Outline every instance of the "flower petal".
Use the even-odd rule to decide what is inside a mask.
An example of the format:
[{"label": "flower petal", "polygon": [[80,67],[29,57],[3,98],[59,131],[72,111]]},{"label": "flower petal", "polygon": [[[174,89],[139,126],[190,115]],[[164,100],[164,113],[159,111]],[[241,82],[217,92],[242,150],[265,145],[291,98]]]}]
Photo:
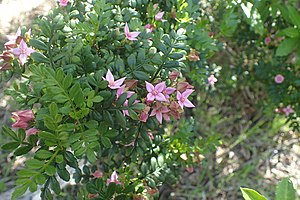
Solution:
[{"label": "flower petal", "polygon": [[145,80],[146,86],[146,88],[149,93],[150,93],[154,90],[154,86],[150,83],[146,81]]},{"label": "flower petal", "polygon": [[188,89],[182,93],[182,97],[186,98],[193,92],[195,91],[192,89]]},{"label": "flower petal", "polygon": [[157,112],[156,115],[156,119],[160,122],[158,123],[162,124],[162,113],[161,112]]},{"label": "flower petal", "polygon": [[127,22],[126,23],[124,29],[125,35],[128,35],[129,31],[129,28]]},{"label": "flower petal", "polygon": [[134,37],[134,38],[138,37],[138,35],[142,32],[131,32],[129,33],[130,37]]},{"label": "flower petal", "polygon": [[152,93],[148,93],[147,96],[147,101],[154,101],[154,97],[155,98],[153,94]]},{"label": "flower petal", "polygon": [[195,107],[187,98],[183,103],[184,106],[187,107],[191,107],[189,108]]},{"label": "flower petal", "polygon": [[19,58],[22,66],[23,65],[25,64],[27,59],[27,55],[25,54],[21,54],[20,53]]},{"label": "flower petal", "polygon": [[9,51],[16,56],[19,56],[21,53],[22,52],[20,48],[15,48]]},{"label": "flower petal", "polygon": [[108,69],[106,76],[106,80],[109,82],[114,82],[114,78],[110,70]]},{"label": "flower petal", "polygon": [[124,77],[115,81],[115,85],[119,87],[122,85],[126,78],[127,77]]},{"label": "flower petal", "polygon": [[156,90],[161,93],[162,91],[166,89],[166,85],[165,82],[162,82],[160,83],[155,86],[155,90]]},{"label": "flower petal", "polygon": [[155,96],[156,100],[161,101],[168,101],[162,93],[159,93]]}]

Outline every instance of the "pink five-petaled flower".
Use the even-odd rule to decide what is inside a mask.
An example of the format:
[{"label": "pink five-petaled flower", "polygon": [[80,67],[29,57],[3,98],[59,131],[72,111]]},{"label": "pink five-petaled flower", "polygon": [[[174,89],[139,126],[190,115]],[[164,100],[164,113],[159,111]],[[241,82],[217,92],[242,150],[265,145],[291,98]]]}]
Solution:
[{"label": "pink five-petaled flower", "polygon": [[141,33],[139,32],[130,32],[129,29],[128,25],[126,22],[124,30],[125,34],[125,35],[127,39],[133,41],[138,39],[136,38]]},{"label": "pink five-petaled flower", "polygon": [[163,92],[163,91],[166,87],[165,82],[158,83],[155,87],[150,83],[146,81],[145,80],[146,84],[146,88],[149,93],[147,95],[147,101],[154,101],[155,99],[159,101],[167,101],[167,100],[162,92]]},{"label": "pink five-petaled flower", "polygon": [[284,81],[284,77],[280,74],[277,74],[274,79],[276,83],[280,84],[281,83]]},{"label": "pink five-petaled flower", "polygon": [[162,92],[165,96],[165,97],[167,100],[171,97],[169,95],[176,91],[176,89],[171,87],[167,87],[169,88],[165,88]]},{"label": "pink five-petaled flower", "polygon": [[217,77],[216,79],[214,75],[210,75],[208,78],[208,85],[209,85],[213,86],[217,81]]},{"label": "pink five-petaled flower", "polygon": [[32,128],[31,128],[27,130],[26,129],[26,134],[27,136],[34,135],[40,131],[36,128],[34,127]]},{"label": "pink five-petaled flower", "polygon": [[289,105],[285,108],[283,108],[283,111],[286,115],[287,116],[295,111],[290,107],[292,106]]},{"label": "pink five-petaled flower", "polygon": [[12,116],[16,121],[12,126],[12,127],[17,128],[21,128],[25,130],[29,126],[28,122],[32,120],[34,118],[34,114],[33,114],[32,110],[23,110],[21,111],[14,112],[13,111]]},{"label": "pink five-petaled flower", "polygon": [[95,172],[91,174],[94,178],[99,178],[103,177],[103,172],[99,170],[96,170]]},{"label": "pink five-petaled flower", "polygon": [[18,37],[19,39],[21,35],[21,31],[20,26],[17,30],[16,34],[14,35],[9,35],[6,37],[10,40],[4,44],[5,47],[9,49],[10,49],[16,46],[17,43],[21,41],[18,40]]},{"label": "pink five-petaled flower", "polygon": [[187,90],[182,93],[182,95],[178,90],[177,92],[177,96],[178,104],[179,104],[182,109],[184,107],[182,106],[189,107],[196,107],[188,100],[188,96],[195,90],[189,89],[187,89]]},{"label": "pink five-petaled flower", "polygon": [[19,48],[15,48],[9,51],[11,52],[16,56],[18,56],[20,60],[22,66],[23,65],[24,65],[26,61],[28,56],[30,56],[30,54],[34,52],[34,50],[30,48],[29,49],[26,43],[25,43],[23,39],[22,39],[20,43]]},{"label": "pink five-petaled flower", "polygon": [[156,103],[156,104],[150,115],[150,116],[154,116],[155,115],[157,120],[158,120],[161,125],[162,123],[162,118],[163,118],[167,121],[171,120],[170,119],[168,115],[167,114],[170,110],[165,106],[161,105],[161,103]]},{"label": "pink five-petaled flower", "polygon": [[108,70],[106,76],[106,78],[102,78],[107,81],[108,81],[109,84],[108,85],[109,88],[112,89],[116,89],[120,88],[126,78],[126,77],[120,79],[115,81],[113,75],[109,69]]},{"label": "pink five-petaled flower", "polygon": [[160,11],[155,15],[155,20],[160,21],[166,21],[164,20],[163,19],[164,12]]},{"label": "pink five-petaled flower", "polygon": [[67,6],[69,0],[59,0],[59,5],[63,7]]},{"label": "pink five-petaled flower", "polygon": [[106,184],[109,185],[110,183],[114,183],[118,185],[123,184],[118,180],[118,176],[116,171],[114,171],[111,176],[110,179],[107,179]]}]

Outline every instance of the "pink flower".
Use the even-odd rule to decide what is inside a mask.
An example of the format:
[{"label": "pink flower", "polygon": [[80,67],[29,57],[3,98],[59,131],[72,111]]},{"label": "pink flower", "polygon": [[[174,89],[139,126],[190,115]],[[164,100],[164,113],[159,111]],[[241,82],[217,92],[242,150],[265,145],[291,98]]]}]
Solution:
[{"label": "pink flower", "polygon": [[173,117],[178,120],[180,119],[180,113],[184,111],[182,109],[176,101],[172,101],[170,104],[169,109],[170,109],[170,113],[169,114]]},{"label": "pink flower", "polygon": [[167,101],[167,100],[162,92],[163,92],[163,91],[166,87],[165,82],[158,83],[155,87],[150,83],[146,81],[145,80],[146,84],[146,88],[149,93],[147,95],[147,101],[154,101],[154,99],[158,100],[159,101]]},{"label": "pink flower", "polygon": [[179,104],[182,109],[184,107],[182,106],[189,107],[196,107],[188,100],[188,96],[193,92],[195,91],[191,89],[187,89],[186,91],[181,94],[178,90],[177,92],[177,96],[178,104]]},{"label": "pink flower", "polygon": [[[124,116],[129,116],[129,114],[128,110],[122,110]],[[128,100],[126,100],[123,105],[123,106],[127,107],[128,105]]]},{"label": "pink flower", "polygon": [[208,78],[208,85],[209,85],[213,86],[217,81],[217,77],[216,79],[214,75],[210,75]]},{"label": "pink flower", "polygon": [[26,43],[25,43],[23,39],[22,39],[20,43],[19,48],[15,48],[9,51],[11,52],[16,56],[18,56],[20,60],[22,66],[23,65],[24,65],[29,55],[34,52],[34,50],[30,48],[28,48]]},{"label": "pink flower", "polygon": [[158,7],[158,3],[154,4],[153,5],[153,10],[156,10]]},{"label": "pink flower", "polygon": [[107,179],[106,184],[109,185],[110,183],[114,183],[118,185],[123,184],[118,180],[118,176],[116,171],[114,171],[111,176],[110,179]]},{"label": "pink flower", "polygon": [[116,89],[120,88],[126,78],[126,77],[120,79],[115,81],[113,76],[110,70],[108,68],[108,71],[106,75],[106,78],[102,78],[107,81],[108,81],[109,84],[108,85],[109,88],[112,89]]},{"label": "pink flower", "polygon": [[94,178],[99,178],[103,177],[103,172],[99,170],[96,170],[95,172],[91,174]]},{"label": "pink flower", "polygon": [[164,20],[163,19],[164,12],[160,11],[155,15],[155,20],[160,21],[166,21]]},{"label": "pink flower", "polygon": [[271,42],[271,38],[270,37],[266,37],[264,40],[265,44],[267,45]]},{"label": "pink flower", "polygon": [[277,74],[274,79],[276,83],[280,84],[281,83],[284,81],[284,77],[280,74]]},{"label": "pink flower", "polygon": [[[125,86],[125,84],[123,85],[119,88],[117,90],[117,94],[116,92],[117,100],[125,91],[126,84]],[[129,98],[136,92],[130,91],[126,91],[127,95],[127,98]]]},{"label": "pink flower", "polygon": [[145,107],[143,111],[142,111],[140,115],[139,120],[143,122],[146,122],[149,116],[149,114],[148,114],[150,110],[150,107],[146,105],[145,106]]},{"label": "pink flower", "polygon": [[150,24],[148,24],[144,26],[147,31],[151,33],[153,32],[154,28],[154,26]]},{"label": "pink flower", "polygon": [[169,79],[172,81],[176,80],[180,73],[177,71],[172,71],[169,75]]},{"label": "pink flower", "polygon": [[171,97],[169,95],[176,91],[176,89],[171,87],[167,87],[169,88],[165,88],[162,92],[167,100]]},{"label": "pink flower", "polygon": [[34,119],[34,115],[32,111],[33,110],[22,110],[20,111],[14,112],[13,111],[12,116],[15,120],[20,121],[28,122]]},{"label": "pink flower", "polygon": [[6,46],[8,49],[13,48],[16,46],[17,42],[19,37],[21,37],[21,31],[20,26],[17,30],[16,34],[14,35],[9,35],[6,37],[10,40],[3,45]]},{"label": "pink flower", "polygon": [[69,0],[59,0],[59,5],[63,7],[67,6]]},{"label": "pink flower", "polygon": [[26,129],[26,134],[27,136],[32,135],[34,135],[40,131],[34,127],[32,128],[31,128],[27,130]]},{"label": "pink flower", "polygon": [[183,92],[188,89],[193,89],[194,87],[187,82],[179,82],[177,85],[177,89],[179,92]]},{"label": "pink flower", "polygon": [[294,113],[294,111],[289,104],[286,108],[283,108],[283,111],[286,115],[287,116],[292,113]]},{"label": "pink flower", "polygon": [[147,132],[148,136],[149,136],[150,140],[154,140],[154,137],[152,133],[151,132]]},{"label": "pink flower", "polygon": [[139,32],[130,32],[129,29],[128,25],[126,22],[124,30],[125,34],[125,35],[127,39],[133,41],[138,39],[136,38],[141,33]]},{"label": "pink flower", "polygon": [[154,116],[155,115],[157,120],[158,120],[161,125],[162,123],[162,118],[163,118],[167,121],[171,120],[170,119],[168,115],[165,113],[168,113],[170,111],[166,106],[162,106],[160,103],[156,103],[156,104],[150,115],[150,116]]},{"label": "pink flower", "polygon": [[17,128],[21,128],[25,130],[27,129],[29,125],[28,122],[23,121],[19,120],[21,121],[18,121],[13,124],[12,123],[12,127]]}]

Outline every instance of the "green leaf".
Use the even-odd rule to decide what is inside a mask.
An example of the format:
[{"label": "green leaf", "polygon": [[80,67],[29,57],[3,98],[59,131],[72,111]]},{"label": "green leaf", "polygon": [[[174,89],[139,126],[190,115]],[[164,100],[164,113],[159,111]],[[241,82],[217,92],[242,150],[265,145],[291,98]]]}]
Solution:
[{"label": "green leaf", "polygon": [[161,65],[163,63],[162,58],[159,54],[155,54],[151,60],[153,63],[157,65]]},{"label": "green leaf", "polygon": [[134,110],[144,110],[145,106],[143,103],[135,103],[137,104],[133,104],[130,108]]},{"label": "green leaf", "polygon": [[54,177],[56,176],[52,176],[51,178],[50,176],[50,186],[53,191],[58,195],[60,194],[61,190],[60,185],[56,178]]},{"label": "green leaf", "polygon": [[103,99],[103,97],[98,95],[99,96],[95,96],[92,100],[94,102],[98,103],[102,101]]},{"label": "green leaf", "polygon": [[30,39],[29,44],[31,46],[37,49],[46,51],[48,50],[48,46],[43,42],[39,40],[35,39]]},{"label": "green leaf", "polygon": [[49,107],[49,111],[52,116],[55,117],[58,113],[58,108],[56,104],[57,103],[52,102]]},{"label": "green leaf", "polygon": [[123,105],[127,98],[127,93],[126,92],[122,94],[121,93],[121,97],[120,95],[118,99],[116,102],[116,106],[119,107],[122,105]]},{"label": "green leaf", "polygon": [[297,45],[298,43],[296,42],[298,42],[297,38],[287,38],[283,40],[278,47],[276,51],[276,56],[286,56],[290,54]]},{"label": "green leaf", "polygon": [[87,157],[89,162],[93,164],[94,163],[95,163],[97,159],[95,153],[92,149],[88,148],[86,152]]},{"label": "green leaf", "polygon": [[40,150],[38,150],[35,155],[35,157],[42,159],[47,159],[49,158],[54,154],[46,150],[42,149]]},{"label": "green leaf", "polygon": [[26,166],[29,168],[34,169],[38,169],[43,167],[44,166],[44,162],[36,159],[30,159],[32,160],[27,160],[26,162]]},{"label": "green leaf", "polygon": [[50,176],[56,175],[55,174],[56,172],[56,168],[55,167],[51,165],[47,165],[45,168],[45,173]]},{"label": "green leaf", "polygon": [[290,38],[295,38],[299,36],[299,34],[300,34],[298,29],[292,27],[288,27],[288,28],[281,30],[283,31],[279,32],[285,36],[292,37]]},{"label": "green leaf", "polygon": [[71,74],[68,74],[63,80],[62,85],[65,90],[67,90],[71,85],[73,81],[73,78]]},{"label": "green leaf", "polygon": [[136,64],[136,56],[132,54],[127,58],[127,61],[130,68],[134,68]]},{"label": "green leaf", "polygon": [[7,143],[1,146],[3,147],[0,147],[4,150],[12,150],[18,147],[20,144],[19,142],[11,142]]},{"label": "green leaf", "polygon": [[134,77],[135,77],[140,80],[145,81],[149,79],[148,73],[147,75],[145,72],[141,71],[134,71],[133,73]]},{"label": "green leaf", "polygon": [[29,152],[33,147],[34,146],[22,146],[17,149],[16,150],[14,153],[14,155],[18,156],[23,155]]},{"label": "green leaf", "polygon": [[246,188],[240,188],[242,192],[243,196],[245,200],[267,200],[267,198],[263,196],[256,191],[252,189]]},{"label": "green leaf", "polygon": [[34,52],[32,53],[31,53],[30,57],[35,61],[33,62],[39,63],[43,63],[50,64],[50,62],[49,58],[48,58],[43,54],[39,52]]},{"label": "green leaf", "polygon": [[46,182],[46,178],[43,174],[39,174],[35,176],[35,178],[36,182],[40,185],[42,185]]},{"label": "green leaf", "polygon": [[276,196],[275,200],[295,200],[296,198],[295,193],[296,195],[296,190],[294,189],[293,184],[289,179],[290,178],[285,178],[279,182],[276,187]]},{"label": "green leaf", "polygon": [[136,112],[129,108],[128,110],[129,114],[130,117],[134,120],[139,120],[139,118]]},{"label": "green leaf", "polygon": [[121,126],[121,127],[126,128],[126,119],[122,112],[120,110],[116,110],[116,117],[118,121]]},{"label": "green leaf", "polygon": [[65,181],[69,181],[70,179],[70,174],[69,173],[65,168],[61,169],[57,167],[56,170],[57,168],[57,173],[61,179]]},{"label": "green leaf", "polygon": [[27,183],[25,184],[24,184],[21,186],[15,189],[12,195],[12,200],[16,200],[16,199],[24,194],[27,190],[29,186]]},{"label": "green leaf", "polygon": [[109,138],[107,137],[101,137],[101,143],[105,146],[103,147],[110,148],[111,148],[112,144]]},{"label": "green leaf", "polygon": [[169,57],[173,59],[177,59],[175,60],[182,58],[183,56],[183,54],[181,53],[175,52],[169,55]]},{"label": "green leaf", "polygon": [[289,17],[294,25],[296,25],[299,29],[300,27],[300,16],[299,11],[295,8],[291,6],[286,7],[288,8]]}]

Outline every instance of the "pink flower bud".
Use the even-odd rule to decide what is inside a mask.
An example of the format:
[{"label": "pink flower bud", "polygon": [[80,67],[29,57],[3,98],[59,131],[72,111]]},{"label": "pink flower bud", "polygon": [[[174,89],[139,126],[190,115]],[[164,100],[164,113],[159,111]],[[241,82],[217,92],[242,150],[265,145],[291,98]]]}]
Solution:
[{"label": "pink flower bud", "polygon": [[182,93],[183,92],[187,89],[193,89],[194,87],[187,82],[179,82],[177,85],[177,90]]},{"label": "pink flower bud", "polygon": [[276,83],[280,84],[281,83],[284,81],[284,77],[280,74],[279,74],[277,75],[276,75],[274,79]]},{"label": "pink flower bud", "polygon": [[27,136],[34,135],[40,131],[34,127],[29,129],[26,131],[26,134]]},{"label": "pink flower bud", "polygon": [[169,75],[169,79],[172,81],[176,80],[180,73],[177,71],[172,71]]},{"label": "pink flower bud", "polygon": [[99,178],[103,177],[103,172],[99,170],[96,170],[95,172],[91,174],[94,178]]}]

